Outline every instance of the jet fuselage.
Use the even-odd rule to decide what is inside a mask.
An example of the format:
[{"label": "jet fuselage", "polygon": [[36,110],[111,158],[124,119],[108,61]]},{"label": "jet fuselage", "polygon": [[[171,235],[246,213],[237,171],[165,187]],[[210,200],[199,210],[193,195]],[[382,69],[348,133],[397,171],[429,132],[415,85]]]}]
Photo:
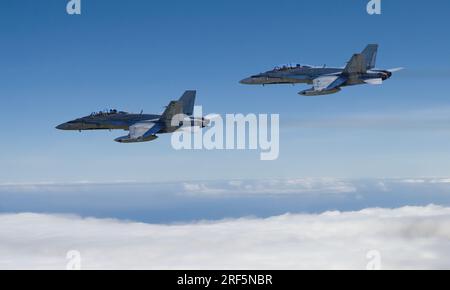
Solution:
[{"label": "jet fuselage", "polygon": [[[314,79],[326,75],[339,75],[343,74],[344,70],[343,68],[310,67],[303,67],[299,68],[294,68],[283,70],[273,70],[246,78],[240,81],[241,84],[252,85],[290,84],[300,84],[304,83],[308,84],[312,84]],[[373,70],[365,73],[351,76],[343,86],[348,86],[352,85],[363,84],[365,80],[376,79],[381,79],[385,80],[391,77],[391,73],[387,71]]]},{"label": "jet fuselage", "polygon": [[128,130],[129,127],[134,124],[143,121],[153,120],[157,120],[161,117],[160,115],[142,114],[134,114],[122,112],[115,113],[98,113],[88,116],[76,119],[62,124],[56,127],[57,129],[64,130],[74,130],[78,131],[91,130]]}]

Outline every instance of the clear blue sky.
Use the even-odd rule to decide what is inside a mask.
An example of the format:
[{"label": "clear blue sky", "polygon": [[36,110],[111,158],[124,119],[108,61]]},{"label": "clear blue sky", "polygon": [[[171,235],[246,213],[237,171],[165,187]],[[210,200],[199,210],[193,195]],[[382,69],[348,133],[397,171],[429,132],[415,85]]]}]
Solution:
[{"label": "clear blue sky", "polygon": [[[6,0],[0,2],[0,98],[1,102],[0,183],[49,181],[56,182],[86,181],[103,182],[122,180],[153,181],[244,178],[256,179],[311,176],[358,177],[450,176],[450,97],[447,89],[450,77],[449,1],[383,1],[383,15],[370,17],[365,11],[366,0],[332,1],[152,1],[82,0],[82,16],[70,16],[65,13],[66,0]],[[282,126],[280,159],[273,162],[259,162],[259,152],[172,151],[169,135],[152,143],[125,145],[112,142],[124,132],[62,132],[54,129],[56,124],[106,108],[160,113],[169,100],[178,98],[185,89],[198,89],[198,101],[208,113],[280,113]],[[339,94],[316,98],[302,98],[296,94],[306,86],[251,87],[238,84],[239,79],[285,62],[295,62],[341,66],[356,52],[362,50],[367,43],[380,43],[377,67],[388,68],[402,66],[407,68],[380,87],[360,86],[346,89]]]}]

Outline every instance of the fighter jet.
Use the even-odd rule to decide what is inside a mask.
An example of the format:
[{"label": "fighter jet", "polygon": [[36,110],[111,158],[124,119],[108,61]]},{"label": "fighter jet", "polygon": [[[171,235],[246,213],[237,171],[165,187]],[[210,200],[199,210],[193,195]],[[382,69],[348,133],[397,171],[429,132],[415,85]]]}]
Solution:
[{"label": "fighter jet", "polygon": [[186,91],[179,100],[170,102],[166,109],[162,115],[142,114],[144,113],[136,114],[114,110],[104,111],[92,114],[88,116],[64,123],[55,128],[62,130],[74,130],[78,131],[89,130],[107,130],[120,129],[129,131],[128,135],[115,139],[116,142],[125,143],[132,143],[152,141],[158,138],[157,134],[172,133],[182,128],[204,127],[208,126],[211,121],[208,117],[197,118],[192,116],[193,115],[196,91]]},{"label": "fighter jet", "polygon": [[386,70],[375,69],[376,60],[378,48],[378,44],[370,44],[360,54],[354,54],[350,60],[344,68],[335,68],[323,66],[321,67],[305,65],[285,65],[277,67],[270,71],[249,77],[240,81],[241,84],[256,85],[283,84],[295,84],[300,83],[313,84],[312,88],[299,92],[300,95],[307,96],[312,96],[333,94],[341,91],[342,87],[362,84],[381,85],[383,82],[391,77],[393,73],[403,69],[404,68],[398,68]]}]

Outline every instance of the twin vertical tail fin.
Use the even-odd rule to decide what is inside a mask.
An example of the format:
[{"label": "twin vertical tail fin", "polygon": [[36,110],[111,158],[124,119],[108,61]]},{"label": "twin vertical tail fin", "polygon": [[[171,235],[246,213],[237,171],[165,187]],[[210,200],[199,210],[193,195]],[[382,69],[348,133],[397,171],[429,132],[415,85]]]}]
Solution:
[{"label": "twin vertical tail fin", "polygon": [[363,55],[366,61],[367,69],[369,70],[374,68],[376,64],[377,53],[378,49],[378,44],[369,44],[363,51],[361,54]]},{"label": "twin vertical tail fin", "polygon": [[[160,121],[164,123],[167,128],[173,126],[172,121],[175,116],[179,116],[184,115],[189,116],[193,115],[194,107],[195,103],[196,91],[186,91],[183,95],[178,101],[174,101],[170,102],[160,119]],[[181,121],[181,119],[177,121]]]},{"label": "twin vertical tail fin", "polygon": [[344,70],[344,73],[349,74],[360,74],[365,73],[369,70],[375,67],[378,48],[378,44],[370,44],[361,53],[353,55],[351,59],[347,64]]},{"label": "twin vertical tail fin", "polygon": [[160,120],[168,126],[170,127],[171,122],[174,116],[183,114],[183,107],[181,102],[177,101],[171,101],[164,112],[161,117]]},{"label": "twin vertical tail fin", "polygon": [[183,95],[179,100],[178,103],[179,101],[182,105],[183,109],[183,114],[189,116],[193,115],[194,108],[196,95],[196,91],[186,91]]},{"label": "twin vertical tail fin", "polygon": [[348,63],[343,72],[350,75],[353,74],[359,74],[366,73],[367,71],[367,63],[365,58],[363,54],[354,54]]}]

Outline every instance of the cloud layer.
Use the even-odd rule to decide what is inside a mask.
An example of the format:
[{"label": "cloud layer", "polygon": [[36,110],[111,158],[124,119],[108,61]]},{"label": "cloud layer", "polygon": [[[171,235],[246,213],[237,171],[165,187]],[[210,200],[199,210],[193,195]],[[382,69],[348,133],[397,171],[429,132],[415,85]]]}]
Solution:
[{"label": "cloud layer", "polygon": [[255,180],[234,180],[223,182],[193,182],[183,183],[184,192],[195,195],[236,195],[249,194],[253,195],[258,194],[268,195],[285,194],[323,193],[333,194],[334,193],[351,193],[356,191],[355,186],[350,182],[345,180],[334,178],[298,178],[296,179],[270,179],[254,181]]},{"label": "cloud layer", "polygon": [[200,220],[219,220],[227,218],[239,218],[249,216],[263,218],[282,215],[287,212],[317,214],[332,210],[349,211],[357,211],[367,208],[397,208],[405,206],[426,206],[430,204],[450,206],[450,197],[449,178],[439,178],[400,179],[368,179],[356,180],[333,178],[298,178],[251,180],[194,181],[171,183],[142,183],[129,181],[105,183],[79,182],[72,183],[0,184],[0,213],[20,213],[27,212],[49,214],[74,214],[82,217],[111,218],[136,221],[153,224],[181,222],[185,223]]},{"label": "cloud layer", "polygon": [[294,215],[290,214],[264,219],[246,218],[213,222],[202,222],[178,225],[157,225],[102,219],[85,219],[75,216],[24,214],[0,215],[0,268],[6,269],[39,268],[65,269],[67,251],[74,250],[81,252],[81,267],[85,269],[120,269],[124,268],[155,269],[241,269],[246,268],[271,269],[364,269],[371,260],[367,258],[368,253],[379,253],[382,269],[419,269],[450,268],[450,208],[431,205],[424,207],[405,207],[397,209],[367,209],[356,212],[331,212],[315,215]]}]

